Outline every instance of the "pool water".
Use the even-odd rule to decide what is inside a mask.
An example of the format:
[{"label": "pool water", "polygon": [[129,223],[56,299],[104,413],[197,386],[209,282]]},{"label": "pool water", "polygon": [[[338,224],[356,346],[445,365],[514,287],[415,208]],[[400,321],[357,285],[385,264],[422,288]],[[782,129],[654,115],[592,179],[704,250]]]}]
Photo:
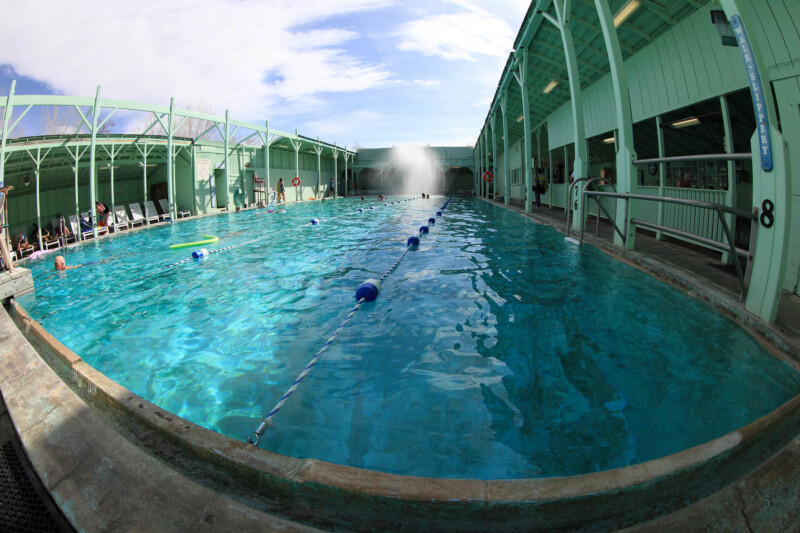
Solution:
[{"label": "pool water", "polygon": [[[267,429],[259,446],[276,452],[400,474],[452,478],[508,479],[581,474],[648,461],[717,438],[770,412],[800,392],[800,373],[771,355],[745,331],[707,306],[588,245],[580,249],[564,240],[563,235],[514,212],[475,199],[455,197],[416,251],[411,251],[384,283],[378,300],[364,304]],[[445,202],[441,197],[393,204],[345,199],[288,206],[285,213],[245,212],[191,219],[92,242],[63,252],[68,264],[85,266],[52,275],[52,254],[32,264],[37,294],[19,301],[52,334],[97,369],[144,398],[195,423],[237,439],[246,439],[353,307],[355,290],[366,278],[379,278],[402,254],[406,242]],[[168,266],[191,255],[191,248],[172,252],[167,245],[199,240],[203,234],[221,237],[211,250],[259,239],[207,258]],[[319,226],[306,225],[313,216],[322,220]]]}]

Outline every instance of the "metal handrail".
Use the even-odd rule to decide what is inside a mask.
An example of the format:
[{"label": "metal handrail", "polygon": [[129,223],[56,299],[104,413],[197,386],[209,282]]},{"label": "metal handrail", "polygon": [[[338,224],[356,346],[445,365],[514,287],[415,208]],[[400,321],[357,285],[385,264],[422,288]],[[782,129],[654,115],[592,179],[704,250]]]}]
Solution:
[{"label": "metal handrail", "polygon": [[[583,189],[583,195],[596,197],[602,196],[625,199],[626,205],[625,236],[629,233],[628,228],[629,224],[638,225],[675,234],[694,241],[705,244],[712,242],[718,244],[718,249],[731,253],[741,287],[740,300],[744,296],[749,282],[757,229],[758,209],[754,207],[752,213],[720,204],[696,200],[638,194],[597,191],[590,191]],[[715,210],[717,214],[728,244],[727,249],[721,244],[701,236],[660,225],[629,219],[627,215],[629,200],[639,200],[678,204]],[[744,253],[736,247],[723,213],[729,213],[735,216],[751,220],[750,250]],[[746,277],[742,272],[738,259],[739,255],[747,255],[747,269]],[[582,246],[585,224],[581,223],[580,243]]]},{"label": "metal handrail", "polygon": [[[568,192],[566,223],[566,238],[569,238],[570,234],[570,220],[572,208],[572,192],[575,185],[581,181],[586,181],[584,188],[585,191],[594,181],[605,180],[605,178],[598,177],[590,178],[583,177],[573,181],[570,185]],[[594,198],[598,206],[598,210],[602,210],[605,214],[609,221],[612,221],[615,231],[619,234],[621,239],[625,242],[625,236],[620,230],[616,223],[608,212],[598,199]],[[599,212],[597,218],[596,235],[599,235]],[[616,193],[616,186],[612,183],[609,183]],[[581,224],[585,224],[585,217]]]},{"label": "metal handrail", "polygon": [[654,163],[658,164],[663,163],[700,161],[723,161],[752,160],[752,153],[722,153],[720,154],[700,154],[681,156],[674,156],[655,158],[640,159],[632,161],[634,165],[644,165]]},{"label": "metal handrail", "polygon": [[572,208],[572,195],[574,187],[580,182],[590,180],[586,177],[581,177],[583,178],[574,179],[568,188],[568,192],[566,204],[566,237],[569,238],[570,232],[570,220]]}]

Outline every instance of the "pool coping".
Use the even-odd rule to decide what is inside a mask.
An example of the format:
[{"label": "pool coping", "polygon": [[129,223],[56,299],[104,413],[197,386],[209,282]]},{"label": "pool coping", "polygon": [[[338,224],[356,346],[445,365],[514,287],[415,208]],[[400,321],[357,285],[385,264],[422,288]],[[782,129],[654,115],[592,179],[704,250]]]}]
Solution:
[{"label": "pool coping", "polygon": [[[13,300],[8,313],[44,361],[91,407],[148,427],[169,443],[201,461],[212,464],[260,498],[277,498],[286,517],[355,530],[367,530],[385,526],[447,530],[515,530],[534,527],[568,529],[586,527],[616,528],[639,523],[695,502],[745,474],[788,443],[800,430],[800,395],[750,424],[717,439],[665,457],[627,467],[577,476],[508,480],[445,479],[402,476],[329,463],[321,460],[288,457],[255,447],[195,425],[144,400],[97,371],[55,339]],[[314,518],[307,518],[307,508],[314,508]]]}]

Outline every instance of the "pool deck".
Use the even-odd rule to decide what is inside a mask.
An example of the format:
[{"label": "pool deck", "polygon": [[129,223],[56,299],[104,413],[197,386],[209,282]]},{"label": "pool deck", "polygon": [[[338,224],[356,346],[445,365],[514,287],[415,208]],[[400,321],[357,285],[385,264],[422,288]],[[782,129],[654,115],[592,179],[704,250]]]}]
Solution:
[{"label": "pool deck", "polygon": [[[91,382],[80,382],[80,394],[66,383],[70,377],[64,368],[50,368],[4,310],[0,312],[0,438],[22,440],[26,457],[64,516],[77,530],[162,531],[301,531],[330,530],[343,530],[315,519],[315,509],[307,509],[307,519],[288,519],[268,497],[257,503],[220,482],[212,468],[204,471],[191,470],[179,456],[170,455],[170,448],[154,444],[152,434],[132,434],[131,429],[115,425],[112,414],[99,412],[85,401],[86,396],[97,395]],[[636,532],[700,530],[707,531],[797,531],[800,520],[800,434],[757,469],[703,499],[674,512],[624,530]],[[719,254],[673,241],[658,241],[644,233],[637,235],[637,251],[625,252],[610,244],[611,228],[601,226],[600,238],[588,237],[587,241],[703,298],[723,311],[744,320],[759,337],[778,338],[785,353],[800,354],[800,298],[784,293],[777,323],[771,326],[749,317],[738,302],[738,282],[734,274],[719,264]],[[564,211],[543,208],[525,216],[563,230],[565,221]],[[393,524],[381,529],[402,530],[404,524]],[[509,207],[522,212],[517,204]]]}]

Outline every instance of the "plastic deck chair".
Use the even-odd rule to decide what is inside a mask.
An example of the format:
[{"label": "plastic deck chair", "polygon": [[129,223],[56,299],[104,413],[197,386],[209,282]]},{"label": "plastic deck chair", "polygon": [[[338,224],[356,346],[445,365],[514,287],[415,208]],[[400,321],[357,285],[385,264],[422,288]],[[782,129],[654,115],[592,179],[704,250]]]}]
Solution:
[{"label": "plastic deck chair", "polygon": [[171,217],[166,209],[162,214],[159,214],[157,210],[153,201],[147,201],[145,202],[147,209],[148,215],[156,214],[157,218],[156,222],[166,220]]},{"label": "plastic deck chair", "polygon": [[114,210],[117,227],[121,230],[129,229],[133,227],[133,224],[128,216],[127,212],[124,205],[119,206],[115,206],[115,210]]},{"label": "plastic deck chair", "polygon": [[147,221],[150,223],[156,223],[160,220],[154,209],[152,214],[148,212],[148,216],[146,218],[139,203],[136,202],[129,204],[130,213],[134,221],[140,219],[143,221]]},{"label": "plastic deck chair", "polygon": [[[166,199],[158,200],[162,213],[168,215],[169,211]],[[182,210],[178,207],[176,209],[177,214],[177,218],[192,216],[190,211]]]},{"label": "plastic deck chair", "polygon": [[[132,227],[139,225],[144,225],[146,221],[140,209],[137,204],[129,204],[130,213],[130,217],[129,221]],[[135,210],[133,206],[137,206]]]}]

